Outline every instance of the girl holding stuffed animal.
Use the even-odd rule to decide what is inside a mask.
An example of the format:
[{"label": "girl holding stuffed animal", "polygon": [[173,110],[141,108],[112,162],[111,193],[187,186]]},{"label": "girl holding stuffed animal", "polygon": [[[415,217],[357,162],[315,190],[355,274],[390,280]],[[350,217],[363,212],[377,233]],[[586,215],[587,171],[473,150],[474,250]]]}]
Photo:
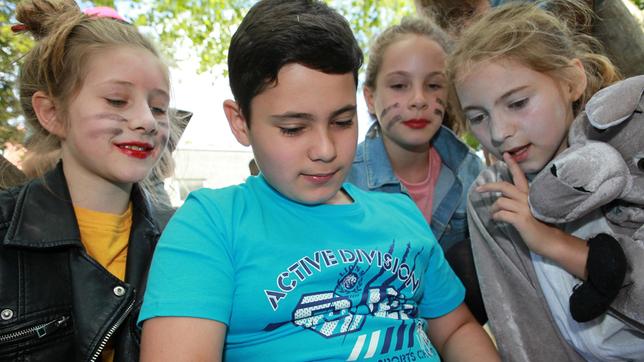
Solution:
[{"label": "girl holding stuffed animal", "polygon": [[150,198],[142,182],[152,172],[165,172],[171,169],[171,157],[166,147],[170,132],[168,109],[170,86],[168,70],[150,41],[140,34],[136,28],[113,15],[101,13],[84,14],[73,0],[27,0],[16,5],[16,18],[20,23],[12,27],[13,31],[31,33],[36,39],[35,45],[21,61],[19,78],[21,102],[30,137],[28,158],[23,165],[32,179],[23,186],[0,192],[0,360],[66,361],[81,360],[138,361],[139,330],[134,326],[145,287],[145,276],[160,232],[151,215]]},{"label": "girl holding stuffed animal", "polygon": [[[482,291],[492,330],[504,359],[525,361],[644,360],[644,321],[626,318],[619,310],[611,309],[606,313],[590,316],[590,320],[578,322],[571,315],[579,298],[584,312],[586,307],[576,288],[583,292],[605,287],[595,284],[597,275],[614,274],[609,289],[617,294],[624,275],[624,255],[614,239],[608,240],[596,232],[592,214],[562,230],[539,221],[531,214],[528,202],[530,180],[545,168],[553,158],[568,147],[567,134],[572,121],[595,91],[618,80],[620,76],[607,58],[593,51],[595,43],[591,38],[574,33],[565,21],[533,4],[510,4],[490,11],[464,32],[448,62],[448,80],[451,104],[486,150],[501,160],[481,173],[469,195],[468,210],[473,251]],[[560,6],[576,16],[573,22],[590,18],[590,11],[578,0],[559,1]],[[595,259],[608,258],[610,252],[616,262],[597,263]]]}]

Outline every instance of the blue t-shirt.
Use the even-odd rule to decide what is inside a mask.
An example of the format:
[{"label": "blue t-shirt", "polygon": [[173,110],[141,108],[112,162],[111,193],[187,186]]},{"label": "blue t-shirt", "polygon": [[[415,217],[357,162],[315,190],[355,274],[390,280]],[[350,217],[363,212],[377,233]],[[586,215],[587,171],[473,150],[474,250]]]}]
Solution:
[{"label": "blue t-shirt", "polygon": [[404,195],[362,191],[349,183],[342,186],[355,202],[344,205],[302,205],[284,197],[260,177],[249,177],[244,184],[216,190],[204,189],[192,193],[167,225],[155,252],[139,321],[160,316],[196,317],[219,321],[228,325],[223,357],[230,361],[380,360],[397,357],[409,361],[420,360],[439,361],[439,357],[424,332],[427,318],[439,317],[455,309],[464,300],[464,288],[447,263],[439,246],[412,200]]}]

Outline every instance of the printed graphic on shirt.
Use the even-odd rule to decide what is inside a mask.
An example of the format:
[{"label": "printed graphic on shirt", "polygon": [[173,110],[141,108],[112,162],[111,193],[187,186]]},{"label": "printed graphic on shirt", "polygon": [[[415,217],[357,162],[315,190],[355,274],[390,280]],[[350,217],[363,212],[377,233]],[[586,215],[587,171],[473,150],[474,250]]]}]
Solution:
[{"label": "printed graphic on shirt", "polygon": [[[416,319],[418,315],[418,304],[413,298],[420,285],[420,276],[425,271],[417,269],[417,261],[423,250],[418,250],[414,255],[410,255],[410,243],[406,245],[402,256],[393,255],[395,242],[392,242],[388,251],[355,249],[323,250],[315,251],[312,256],[303,256],[276,277],[277,290],[265,290],[265,294],[274,312],[280,307],[279,302],[296,291],[298,285],[317,273],[324,272],[328,273],[335,269],[339,269],[337,282],[332,290],[323,290],[299,295],[298,303],[292,312],[291,320],[268,324],[263,330],[272,331],[290,323],[313,332],[324,338],[331,338],[359,333],[347,360],[367,359],[399,352],[398,361],[413,361],[434,356],[435,352],[423,329],[424,323]],[[399,321],[382,330],[363,329],[370,318],[386,318]]]},{"label": "printed graphic on shirt", "polygon": [[[412,286],[412,295],[417,289],[421,281],[415,271],[415,257],[411,264],[406,261],[409,248],[409,243],[403,257],[392,256],[393,242],[387,253],[380,250],[349,249],[327,250],[314,251],[313,256],[303,256],[276,277],[277,290],[263,290],[273,310],[278,310],[280,300],[284,298],[297,287],[299,282],[303,282],[308,278],[324,270],[340,265],[355,264],[367,265],[368,268],[374,267],[379,270],[377,277],[383,274],[387,274],[391,276],[388,282],[390,285],[395,279],[403,283],[400,289]],[[350,282],[356,275],[352,275],[346,282]],[[421,249],[418,254],[422,253]]]}]

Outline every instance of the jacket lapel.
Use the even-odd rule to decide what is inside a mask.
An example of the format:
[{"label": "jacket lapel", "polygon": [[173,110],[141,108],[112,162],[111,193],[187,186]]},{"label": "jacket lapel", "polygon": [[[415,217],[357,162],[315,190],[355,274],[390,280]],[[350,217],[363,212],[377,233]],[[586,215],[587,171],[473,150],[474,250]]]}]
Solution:
[{"label": "jacket lapel", "polygon": [[18,196],[12,219],[3,243],[4,245],[34,248],[45,248],[65,246],[77,246],[82,247],[80,240],[80,234],[67,185],[62,169],[62,163],[59,162],[55,169],[49,172],[42,178],[34,180],[23,187]]}]

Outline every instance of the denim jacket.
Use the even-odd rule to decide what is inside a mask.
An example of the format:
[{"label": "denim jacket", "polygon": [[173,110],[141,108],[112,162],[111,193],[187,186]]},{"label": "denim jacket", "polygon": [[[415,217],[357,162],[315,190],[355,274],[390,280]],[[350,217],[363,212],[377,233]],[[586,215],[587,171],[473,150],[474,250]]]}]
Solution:
[{"label": "denim jacket", "polygon": [[[430,226],[435,236],[445,251],[458,242],[468,238],[468,230],[466,214],[466,205],[468,190],[475,179],[483,168],[483,163],[452,131],[445,127],[441,127],[431,141],[433,146],[440,155],[442,163],[439,176],[434,193],[434,200],[432,210],[432,218]],[[365,190],[395,193],[407,193],[405,188],[396,176],[385,149],[377,123],[374,123],[370,128],[364,141],[359,144],[350,174],[346,180]]]}]

